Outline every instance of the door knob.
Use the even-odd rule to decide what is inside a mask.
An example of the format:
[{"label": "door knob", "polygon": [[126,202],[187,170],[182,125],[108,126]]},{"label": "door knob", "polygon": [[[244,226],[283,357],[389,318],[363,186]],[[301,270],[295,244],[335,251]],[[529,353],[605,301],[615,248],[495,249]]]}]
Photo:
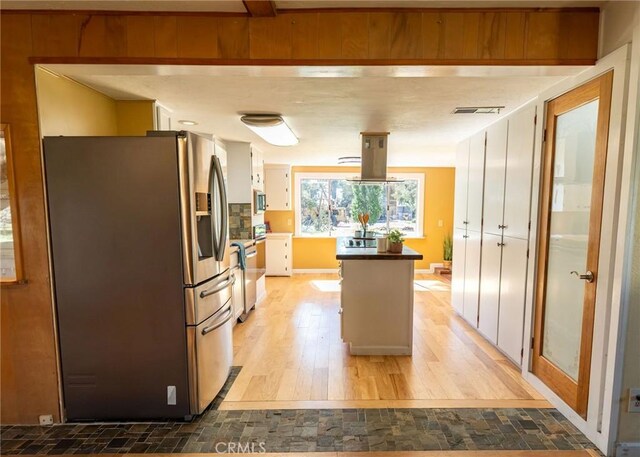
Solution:
[{"label": "door knob", "polygon": [[594,276],[593,272],[589,271],[588,270],[585,274],[581,274],[576,271],[571,271],[571,273],[569,274],[576,275],[579,279],[583,280],[586,280],[587,282],[592,283],[593,282],[595,277]]}]

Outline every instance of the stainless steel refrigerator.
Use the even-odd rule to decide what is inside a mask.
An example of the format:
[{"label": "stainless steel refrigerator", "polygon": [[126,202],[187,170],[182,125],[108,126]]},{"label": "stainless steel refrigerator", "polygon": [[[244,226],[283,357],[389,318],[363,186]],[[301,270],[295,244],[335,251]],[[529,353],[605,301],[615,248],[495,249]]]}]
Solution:
[{"label": "stainless steel refrigerator", "polygon": [[151,132],[145,137],[46,137],[43,142],[52,260],[65,412],[68,420],[187,418],[204,411],[224,384],[232,363],[232,321],[231,296],[234,277],[229,268],[229,252],[226,191],[226,153],[223,142],[184,132]]}]

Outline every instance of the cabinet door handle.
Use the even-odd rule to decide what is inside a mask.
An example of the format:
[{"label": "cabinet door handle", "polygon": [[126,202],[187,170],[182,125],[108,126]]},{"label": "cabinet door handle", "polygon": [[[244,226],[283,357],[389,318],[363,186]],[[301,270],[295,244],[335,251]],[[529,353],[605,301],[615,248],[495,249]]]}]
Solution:
[{"label": "cabinet door handle", "polygon": [[501,229],[506,229],[507,227],[507,225],[498,225],[498,228]]},{"label": "cabinet door handle", "polygon": [[463,221],[464,226],[465,225],[468,225],[470,223],[467,221]]},{"label": "cabinet door handle", "polygon": [[463,235],[463,238],[469,238],[469,236],[467,235]]},{"label": "cabinet door handle", "polygon": [[500,247],[506,246],[505,245],[505,243],[497,242],[497,246]]}]

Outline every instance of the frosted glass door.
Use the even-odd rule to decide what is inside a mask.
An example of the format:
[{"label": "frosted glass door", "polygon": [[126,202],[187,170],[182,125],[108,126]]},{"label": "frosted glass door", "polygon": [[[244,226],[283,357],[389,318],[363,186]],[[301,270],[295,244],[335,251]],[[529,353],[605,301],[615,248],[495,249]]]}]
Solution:
[{"label": "frosted glass door", "polygon": [[611,78],[608,74],[549,102],[547,108],[547,143],[545,153],[540,239],[538,288],[533,366],[534,372],[580,414],[586,415],[591,353],[603,194]]}]

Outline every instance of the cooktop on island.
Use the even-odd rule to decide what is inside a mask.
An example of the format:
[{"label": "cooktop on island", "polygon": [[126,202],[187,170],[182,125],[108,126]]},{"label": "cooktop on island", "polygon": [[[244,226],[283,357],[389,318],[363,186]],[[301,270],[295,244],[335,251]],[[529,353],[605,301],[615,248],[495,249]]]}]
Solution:
[{"label": "cooktop on island", "polygon": [[377,242],[375,238],[366,238],[348,237],[343,238],[343,245],[348,248],[377,248]]}]

